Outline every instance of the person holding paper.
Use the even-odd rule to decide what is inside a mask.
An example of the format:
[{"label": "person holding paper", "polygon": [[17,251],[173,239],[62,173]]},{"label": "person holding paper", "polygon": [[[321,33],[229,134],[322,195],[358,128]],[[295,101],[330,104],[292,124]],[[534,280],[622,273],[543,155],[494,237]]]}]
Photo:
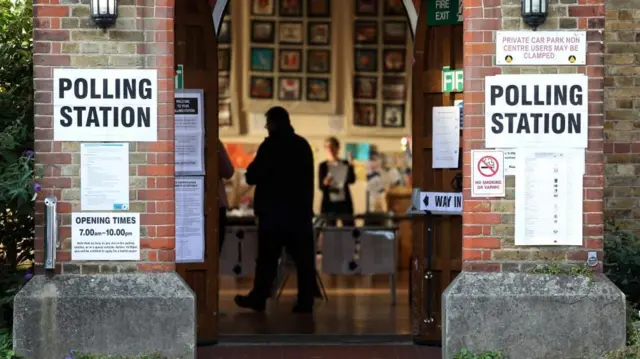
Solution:
[{"label": "person holding paper", "polygon": [[[323,162],[319,165],[319,177],[320,189],[323,194],[321,206],[321,214],[329,216],[348,216],[352,217],[354,213],[352,199],[349,188],[349,186],[355,182],[355,175],[354,168],[352,164],[353,158],[351,153],[348,154],[349,161],[341,160],[338,158],[338,154],[340,146],[338,139],[334,137],[329,137],[325,142],[325,147],[327,154],[327,160]],[[351,218],[343,218],[341,221],[343,226],[353,226],[355,221]],[[330,219],[326,222],[331,226],[336,226],[336,219]]]},{"label": "person holding paper", "polygon": [[223,182],[224,179],[231,179],[234,173],[234,168],[225,147],[218,138],[219,168],[219,172],[220,178],[218,188],[219,219],[219,252],[223,251],[222,250],[225,237],[227,218],[228,203],[225,186]]},{"label": "person holding paper", "polygon": [[278,262],[284,247],[295,262],[297,273],[298,296],[293,311],[297,313],[309,313],[313,310],[314,296],[318,290],[316,279],[313,226],[314,168],[313,152],[307,140],[296,134],[291,124],[288,112],[283,107],[273,107],[266,112],[266,126],[268,136],[259,147],[253,162],[248,167],[246,173],[246,182],[250,185],[255,185],[254,204],[254,212],[258,220],[258,249],[253,288],[247,296],[237,295],[234,300],[238,306],[260,312],[265,310],[267,298],[271,295],[272,287],[276,278]]}]

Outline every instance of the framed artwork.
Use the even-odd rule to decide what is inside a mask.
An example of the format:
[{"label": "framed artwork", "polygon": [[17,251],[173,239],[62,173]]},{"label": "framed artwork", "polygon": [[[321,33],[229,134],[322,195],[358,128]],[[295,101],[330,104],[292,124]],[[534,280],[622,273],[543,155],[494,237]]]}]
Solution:
[{"label": "framed artwork", "polygon": [[230,103],[227,103],[221,102],[217,105],[219,106],[218,111],[218,126],[221,127],[231,127],[232,125],[231,108]]},{"label": "framed artwork", "polygon": [[251,70],[259,72],[272,72],[274,68],[274,50],[270,48],[251,48]]},{"label": "framed artwork", "polygon": [[330,73],[331,58],[329,50],[309,50],[307,53],[307,73]]},{"label": "framed artwork", "polygon": [[396,101],[397,100],[405,100],[406,94],[406,81],[405,77],[399,76],[383,76],[383,86],[382,90],[383,94],[383,99],[386,100]]},{"label": "framed artwork", "polygon": [[311,45],[329,45],[331,41],[330,25],[329,22],[310,22],[308,30],[308,43]]},{"label": "framed artwork", "polygon": [[279,43],[286,44],[303,44],[303,26],[302,22],[279,22]]},{"label": "framed artwork", "polygon": [[225,44],[231,43],[231,22],[229,21],[223,21],[221,25],[220,26],[220,30],[218,36],[218,43]]},{"label": "framed artwork", "polygon": [[377,86],[378,78],[371,76],[356,76],[354,80],[354,98],[359,99],[376,99],[377,95]]},{"label": "framed artwork", "polygon": [[275,21],[269,21],[253,20],[251,23],[251,41],[255,43],[273,43],[275,36]]},{"label": "framed artwork", "polygon": [[229,76],[219,76],[218,81],[218,91],[219,99],[226,99],[230,97],[230,81]]},{"label": "framed artwork", "polygon": [[390,128],[401,128],[405,126],[404,114],[405,110],[404,105],[383,105],[382,127]]},{"label": "framed artwork", "polygon": [[378,2],[378,0],[356,0],[356,15],[361,16],[376,16],[378,12],[377,6]]},{"label": "framed artwork", "polygon": [[251,14],[258,16],[271,16],[275,15],[275,11],[274,0],[252,0]]},{"label": "framed artwork", "polygon": [[229,71],[230,67],[230,49],[218,49],[218,71]]},{"label": "framed artwork", "polygon": [[355,65],[355,70],[362,72],[377,72],[378,70],[377,56],[378,52],[374,49],[355,49],[355,57],[354,61]]},{"label": "framed artwork", "polygon": [[272,99],[274,94],[273,91],[273,82],[274,82],[272,77],[268,77],[252,76],[250,80],[250,97],[256,99]]},{"label": "framed artwork", "polygon": [[329,101],[329,79],[323,78],[307,78],[307,90],[306,97],[308,101],[312,101],[325,102]]},{"label": "framed artwork", "polygon": [[280,49],[279,54],[279,71],[284,72],[302,72],[302,50],[296,49]]},{"label": "framed artwork", "polygon": [[398,16],[405,16],[405,10],[403,2],[403,0],[384,0],[384,13],[385,15]]},{"label": "framed artwork", "polygon": [[354,125],[357,126],[369,127],[373,127],[377,126],[377,108],[376,104],[362,103],[354,103]]},{"label": "framed artwork", "polygon": [[301,97],[301,88],[302,78],[297,77],[295,78],[281,77],[283,78],[279,78],[278,91],[279,97],[278,95],[279,100],[288,101],[299,101]]},{"label": "framed artwork", "polygon": [[407,33],[407,27],[406,22],[400,21],[390,21],[384,23],[383,28],[383,41],[385,45],[389,44],[391,45],[395,44],[402,45],[406,45]]},{"label": "framed artwork", "polygon": [[307,13],[308,17],[330,17],[330,0],[307,0]]},{"label": "framed artwork", "polygon": [[279,15],[285,17],[302,17],[302,0],[279,0],[280,2],[279,11]]},{"label": "framed artwork", "polygon": [[374,21],[355,21],[354,42],[356,44],[378,44],[378,23]]},{"label": "framed artwork", "polygon": [[393,50],[388,50],[384,50],[383,56],[384,68],[385,72],[405,72],[405,49]]}]

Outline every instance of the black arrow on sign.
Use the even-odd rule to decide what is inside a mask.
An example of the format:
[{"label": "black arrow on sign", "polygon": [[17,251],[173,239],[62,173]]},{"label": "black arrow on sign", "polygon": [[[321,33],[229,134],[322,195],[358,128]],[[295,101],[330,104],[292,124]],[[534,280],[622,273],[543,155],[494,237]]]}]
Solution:
[{"label": "black arrow on sign", "polygon": [[429,195],[425,196],[423,200],[423,204],[427,207],[429,206],[429,196],[427,196]]}]

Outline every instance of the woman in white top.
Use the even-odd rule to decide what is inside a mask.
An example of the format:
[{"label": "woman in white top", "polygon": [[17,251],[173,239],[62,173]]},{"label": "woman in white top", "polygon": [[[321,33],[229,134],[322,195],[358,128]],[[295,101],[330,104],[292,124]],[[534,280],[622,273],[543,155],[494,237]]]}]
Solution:
[{"label": "woman in white top", "polygon": [[219,166],[219,171],[220,177],[218,187],[219,218],[219,251],[221,251],[224,242],[227,219],[228,202],[224,182],[223,184],[223,179],[230,179],[234,173],[234,169],[225,147],[218,138]]}]

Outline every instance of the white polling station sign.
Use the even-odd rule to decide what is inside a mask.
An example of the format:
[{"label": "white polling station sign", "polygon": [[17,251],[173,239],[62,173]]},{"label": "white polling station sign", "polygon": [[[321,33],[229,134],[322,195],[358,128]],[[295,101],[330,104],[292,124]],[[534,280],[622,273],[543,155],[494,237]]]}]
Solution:
[{"label": "white polling station sign", "polygon": [[472,197],[505,197],[505,174],[504,153],[500,151],[472,150],[472,175],[471,180],[472,184],[471,193]]},{"label": "white polling station sign", "polygon": [[454,192],[455,193],[437,192],[420,192],[420,206],[419,210],[432,212],[436,214],[462,214],[463,202],[462,193]]},{"label": "white polling station sign", "polygon": [[510,65],[520,66],[525,65],[586,65],[586,50],[587,46],[586,31],[497,31],[496,36],[496,64],[501,66]]},{"label": "white polling station sign", "polygon": [[140,213],[109,213],[88,212],[86,213],[72,213],[72,230],[71,259],[75,261],[140,261]]}]

